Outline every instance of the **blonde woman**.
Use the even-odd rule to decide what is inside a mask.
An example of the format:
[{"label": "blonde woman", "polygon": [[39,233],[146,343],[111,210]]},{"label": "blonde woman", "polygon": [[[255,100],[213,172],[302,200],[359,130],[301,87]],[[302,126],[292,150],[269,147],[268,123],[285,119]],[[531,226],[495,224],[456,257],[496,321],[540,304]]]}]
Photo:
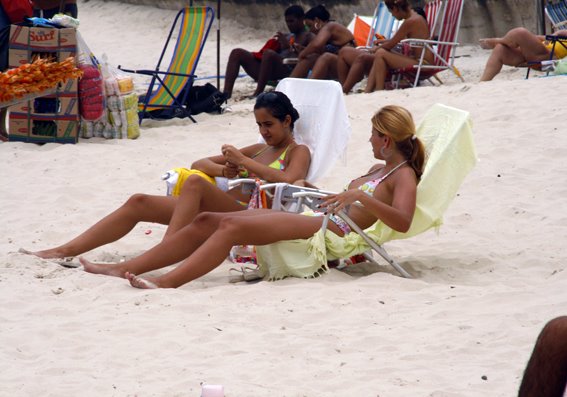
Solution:
[{"label": "blonde woman", "polygon": [[[175,288],[200,277],[214,269],[222,263],[234,245],[264,245],[284,240],[297,239],[306,239],[314,235],[322,226],[323,216],[312,216],[268,210],[257,210],[229,213],[202,213],[193,222],[139,257],[117,264],[97,264],[82,260],[85,271],[95,273],[127,278],[135,288]],[[348,216],[361,228],[367,228],[379,219],[394,230],[405,232],[410,228],[415,210],[417,185],[422,174],[425,158],[424,146],[415,135],[415,126],[411,115],[406,109],[396,106],[385,106],[372,117],[372,129],[369,141],[374,157],[384,162],[373,166],[369,172],[351,181],[344,192],[327,196],[322,205],[334,212],[347,208]],[[341,237],[350,232],[349,226],[338,217],[331,216],[327,230]],[[161,276],[153,278],[143,278],[136,275],[183,261],[177,268]],[[362,205],[349,205],[357,201]]]}]

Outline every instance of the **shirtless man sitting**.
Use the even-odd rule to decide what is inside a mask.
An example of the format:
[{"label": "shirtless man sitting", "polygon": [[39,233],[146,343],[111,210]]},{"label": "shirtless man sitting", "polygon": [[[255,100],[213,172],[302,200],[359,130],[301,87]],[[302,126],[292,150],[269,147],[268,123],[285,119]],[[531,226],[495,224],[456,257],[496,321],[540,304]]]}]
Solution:
[{"label": "shirtless man sitting", "polygon": [[257,81],[257,86],[252,96],[255,97],[264,91],[266,84],[271,80],[278,80],[289,76],[294,67],[283,63],[284,58],[297,56],[294,44],[302,47],[308,45],[315,34],[305,30],[304,19],[304,11],[299,5],[289,6],[285,11],[285,21],[290,33],[277,32],[275,36],[269,40],[259,52],[251,52],[241,48],[233,49],[230,54],[225,74],[224,97],[228,100],[232,95],[234,84],[241,66],[243,67],[247,74]]}]

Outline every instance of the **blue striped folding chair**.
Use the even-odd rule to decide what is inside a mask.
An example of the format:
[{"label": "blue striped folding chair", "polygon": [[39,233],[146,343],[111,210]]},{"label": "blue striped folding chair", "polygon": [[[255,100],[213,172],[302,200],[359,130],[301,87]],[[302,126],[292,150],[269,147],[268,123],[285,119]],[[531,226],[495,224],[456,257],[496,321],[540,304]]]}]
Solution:
[{"label": "blue striped folding chair", "polygon": [[366,45],[369,47],[373,45],[373,42],[376,34],[380,34],[386,38],[391,38],[394,28],[398,26],[398,22],[395,18],[390,12],[383,1],[380,1],[376,7],[368,37]]},{"label": "blue striped folding chair", "polygon": [[553,31],[567,29],[567,1],[565,0],[556,1],[548,0],[545,6],[545,13],[547,17],[552,25]]}]

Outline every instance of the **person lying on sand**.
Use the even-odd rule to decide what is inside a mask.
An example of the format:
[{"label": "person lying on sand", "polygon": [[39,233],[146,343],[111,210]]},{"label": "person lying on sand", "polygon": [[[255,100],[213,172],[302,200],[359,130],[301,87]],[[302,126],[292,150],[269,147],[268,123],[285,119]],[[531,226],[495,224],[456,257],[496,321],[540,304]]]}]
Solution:
[{"label": "person lying on sand", "polygon": [[[488,38],[480,39],[479,43],[481,48],[492,50],[482,75],[480,81],[491,81],[501,70],[503,65],[512,66],[519,66],[527,62],[536,62],[550,59],[552,47],[552,43],[545,41],[545,36],[536,35],[524,28],[514,28],[500,38]],[[556,44],[552,58],[559,59],[567,56],[567,49],[560,44]],[[567,30],[561,30],[554,33],[554,36],[567,37]]]},{"label": "person lying on sand", "polygon": [[[109,264],[97,264],[81,259],[85,271],[95,273],[127,278],[135,288],[175,288],[200,277],[211,271],[221,264],[235,245],[264,245],[284,240],[306,239],[314,235],[322,226],[324,213],[320,212],[315,216],[262,209],[257,210],[223,213],[202,213],[191,223],[140,256],[121,263]],[[407,110],[398,106],[386,106],[377,111],[372,118],[372,128],[370,143],[375,158],[384,160],[385,164],[374,165],[368,173],[350,182],[347,191],[327,196],[321,205],[334,213],[345,208],[350,218],[364,230],[379,219],[394,230],[405,232],[411,225],[416,206],[417,185],[422,174],[425,160],[424,146],[416,136],[413,118]],[[340,237],[350,232],[348,225],[337,216],[332,215],[327,229]],[[175,270],[154,278],[143,278],[138,275],[183,261]],[[362,205],[350,205],[357,201]]]},{"label": "person lying on sand", "polygon": [[[164,241],[188,224],[201,212],[238,212],[246,209],[252,193],[245,193],[238,187],[225,192],[199,175],[190,175],[181,189],[180,197],[134,194],[120,207],[74,239],[62,245],[49,249],[35,252],[20,250],[24,253],[32,254],[42,258],[62,258],[75,256],[120,239],[132,230],[138,222],[151,222],[169,225],[163,239]],[[310,165],[310,151],[308,146],[296,144],[293,135],[294,122],[300,117],[285,93],[274,91],[258,96],[254,106],[254,115],[261,135],[266,143],[259,143],[238,149],[230,145],[222,145],[222,154],[201,159],[192,164],[192,168],[200,171],[212,177],[219,176],[230,178],[239,176],[248,177],[257,177],[270,182],[284,182],[291,183],[306,176]]]}]

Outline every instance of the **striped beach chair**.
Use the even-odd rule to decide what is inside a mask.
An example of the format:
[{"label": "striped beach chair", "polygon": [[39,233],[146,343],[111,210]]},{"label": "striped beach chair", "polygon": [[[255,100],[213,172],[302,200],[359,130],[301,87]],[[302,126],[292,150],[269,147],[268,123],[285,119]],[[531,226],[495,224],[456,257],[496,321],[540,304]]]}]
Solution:
[{"label": "striped beach chair", "polygon": [[403,79],[409,81],[414,88],[423,80],[428,80],[433,77],[438,73],[445,70],[451,70],[460,80],[464,82],[463,78],[458,70],[454,65],[454,57],[455,49],[459,44],[457,40],[462,14],[464,0],[435,0],[426,4],[426,15],[428,15],[428,22],[432,33],[430,40],[414,39],[407,39],[402,41],[404,44],[417,47],[422,47],[430,51],[434,56],[434,60],[431,65],[424,61],[425,51],[422,51],[418,64],[404,69],[392,70],[394,87],[399,87],[399,82]]},{"label": "striped beach chair", "polygon": [[384,2],[380,1],[377,6],[374,15],[371,25],[366,44],[368,47],[373,46],[373,42],[376,34],[378,33],[386,38],[390,39],[395,26],[395,24],[397,28],[397,21],[387,8]]},{"label": "striped beach chair", "polygon": [[[187,117],[196,122],[191,115],[191,110],[186,104],[186,98],[193,85],[197,65],[214,18],[214,10],[209,7],[184,7],[176,16],[157,64],[155,70],[130,70],[119,67],[122,71],[152,76],[146,95],[140,97],[139,110],[140,124],[144,118],[153,118],[150,112],[160,110],[167,114],[165,118],[178,117],[182,118]],[[172,38],[177,30],[177,38],[174,45],[172,57],[166,72],[161,70],[163,59],[170,45],[174,41]]]},{"label": "striped beach chair", "polygon": [[545,13],[547,17],[552,25],[553,31],[567,29],[567,0],[554,1],[548,0],[545,6]]}]

